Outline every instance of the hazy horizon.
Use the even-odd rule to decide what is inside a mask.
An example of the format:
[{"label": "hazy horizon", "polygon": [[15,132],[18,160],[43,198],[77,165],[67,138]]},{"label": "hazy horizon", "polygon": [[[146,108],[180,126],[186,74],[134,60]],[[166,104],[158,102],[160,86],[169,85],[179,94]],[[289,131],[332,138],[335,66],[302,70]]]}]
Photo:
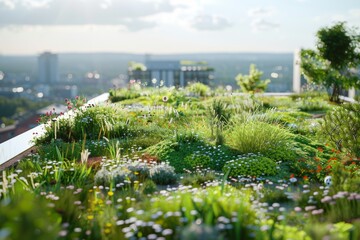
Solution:
[{"label": "hazy horizon", "polygon": [[93,52],[89,51],[77,52],[61,52],[45,51],[37,53],[21,54],[2,54],[0,51],[0,56],[5,56],[9,57],[16,56],[22,57],[33,56],[37,56],[45,52],[49,52],[60,55],[67,55],[74,54],[72,55],[81,54],[114,54],[135,55],[144,55],[149,54],[155,56],[177,55],[208,55],[227,54],[231,55],[246,54],[263,54],[265,55],[269,54],[273,55],[282,54],[294,54],[294,52],[298,49],[294,49],[294,51],[290,52],[254,52],[248,52],[244,51],[234,52],[228,52],[224,51],[214,52],[208,51],[210,52],[193,52],[163,53],[151,53],[145,52],[147,53],[125,52],[118,52],[114,51],[112,52],[108,51],[103,51]]}]

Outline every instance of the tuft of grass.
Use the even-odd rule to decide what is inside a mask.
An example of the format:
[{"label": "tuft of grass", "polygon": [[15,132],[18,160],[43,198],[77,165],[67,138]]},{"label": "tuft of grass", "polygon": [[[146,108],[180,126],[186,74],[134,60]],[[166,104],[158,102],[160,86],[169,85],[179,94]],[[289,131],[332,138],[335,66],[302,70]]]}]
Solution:
[{"label": "tuft of grass", "polygon": [[231,130],[227,133],[229,145],[235,149],[242,153],[264,153],[271,149],[282,149],[286,148],[292,136],[288,131],[278,126],[263,122],[257,121],[244,122],[246,123],[235,124]]}]

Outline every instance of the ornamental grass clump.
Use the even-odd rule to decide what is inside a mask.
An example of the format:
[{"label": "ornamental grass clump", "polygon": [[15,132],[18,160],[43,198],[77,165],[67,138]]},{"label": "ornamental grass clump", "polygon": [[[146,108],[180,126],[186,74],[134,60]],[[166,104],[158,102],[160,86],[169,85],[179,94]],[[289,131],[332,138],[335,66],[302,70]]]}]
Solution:
[{"label": "ornamental grass clump", "polygon": [[94,107],[90,107],[85,110],[82,110],[77,113],[74,118],[73,136],[77,139],[83,139],[85,135],[89,139],[100,139],[105,136],[109,138],[113,132],[114,126],[118,119],[117,118],[118,114],[115,109],[109,106],[96,106]]},{"label": "ornamental grass clump", "polygon": [[291,138],[291,134],[286,130],[278,126],[263,122],[257,121],[251,121],[238,124],[234,124],[232,129],[228,133],[228,141],[230,146],[242,153],[265,153],[270,149],[286,149],[288,145]]}]

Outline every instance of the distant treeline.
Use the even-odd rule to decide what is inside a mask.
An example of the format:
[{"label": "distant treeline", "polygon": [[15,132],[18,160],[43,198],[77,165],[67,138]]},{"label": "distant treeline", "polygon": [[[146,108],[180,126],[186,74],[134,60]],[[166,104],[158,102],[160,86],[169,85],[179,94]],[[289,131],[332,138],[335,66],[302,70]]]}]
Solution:
[{"label": "distant treeline", "polygon": [[0,117],[1,121],[5,121],[2,119],[13,119],[27,112],[30,112],[35,111],[41,108],[49,105],[49,102],[43,101],[40,102],[27,99],[23,98],[9,98],[1,96],[0,97]]}]

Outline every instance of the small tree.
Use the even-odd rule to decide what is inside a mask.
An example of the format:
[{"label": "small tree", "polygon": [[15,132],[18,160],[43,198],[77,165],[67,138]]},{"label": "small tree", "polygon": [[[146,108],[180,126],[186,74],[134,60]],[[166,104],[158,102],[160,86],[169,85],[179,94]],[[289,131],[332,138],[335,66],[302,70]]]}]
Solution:
[{"label": "small tree", "polygon": [[270,81],[269,79],[264,80],[260,80],[264,72],[257,70],[255,64],[251,64],[250,67],[249,71],[249,75],[246,75],[238,74],[235,79],[236,79],[237,83],[241,88],[242,91],[248,93],[252,93],[261,92],[265,91]]},{"label": "small tree", "polygon": [[355,29],[347,29],[344,22],[338,22],[334,26],[321,28],[317,33],[317,50],[301,50],[301,65],[302,71],[307,80],[324,86],[328,88],[332,88],[332,92],[330,97],[330,101],[339,103],[340,101],[339,94],[340,96],[341,89],[348,89],[351,87],[360,87],[360,80],[354,69],[359,63],[359,55],[360,40],[359,35],[355,33]]}]

